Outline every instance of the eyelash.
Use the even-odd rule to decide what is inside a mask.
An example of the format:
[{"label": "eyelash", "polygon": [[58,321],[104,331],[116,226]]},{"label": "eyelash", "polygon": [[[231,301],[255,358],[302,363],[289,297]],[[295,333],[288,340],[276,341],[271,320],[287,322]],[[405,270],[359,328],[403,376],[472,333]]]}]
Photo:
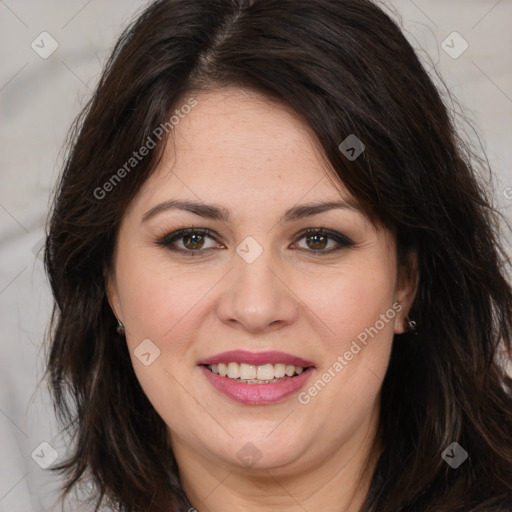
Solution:
[{"label": "eyelash", "polygon": [[[165,235],[157,240],[157,245],[164,247],[169,250],[187,255],[192,257],[203,256],[206,252],[217,249],[213,247],[205,249],[199,249],[195,250],[183,249],[173,246],[174,242],[183,238],[188,235],[194,234],[205,235],[215,240],[216,234],[207,228],[184,228]],[[354,247],[355,243],[347,237],[335,231],[328,230],[324,228],[310,228],[303,231],[296,236],[294,243],[310,235],[321,235],[335,241],[339,246],[328,250],[298,249],[310,253],[310,254],[322,256],[334,253],[346,248]]]}]

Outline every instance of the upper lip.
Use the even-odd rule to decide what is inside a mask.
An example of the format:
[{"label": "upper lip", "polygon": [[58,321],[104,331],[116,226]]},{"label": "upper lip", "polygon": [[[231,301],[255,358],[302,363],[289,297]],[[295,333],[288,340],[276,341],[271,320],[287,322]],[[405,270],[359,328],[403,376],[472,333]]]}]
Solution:
[{"label": "upper lip", "polygon": [[313,363],[297,356],[279,351],[253,352],[241,350],[234,350],[220,353],[199,361],[198,365],[208,365],[222,363],[236,362],[259,366],[266,364],[274,364],[281,363],[298,367],[305,367],[314,366]]}]

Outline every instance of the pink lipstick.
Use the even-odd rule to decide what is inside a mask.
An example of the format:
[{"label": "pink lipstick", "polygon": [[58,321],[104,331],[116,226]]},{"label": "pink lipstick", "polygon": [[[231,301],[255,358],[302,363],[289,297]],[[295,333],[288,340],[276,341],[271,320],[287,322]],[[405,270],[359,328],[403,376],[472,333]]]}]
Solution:
[{"label": "pink lipstick", "polygon": [[240,403],[250,405],[262,405],[276,403],[284,400],[300,390],[315,370],[314,366],[311,362],[297,356],[281,352],[273,351],[257,353],[237,350],[220,353],[202,360],[198,363],[201,370],[208,381],[217,391],[231,399]]}]

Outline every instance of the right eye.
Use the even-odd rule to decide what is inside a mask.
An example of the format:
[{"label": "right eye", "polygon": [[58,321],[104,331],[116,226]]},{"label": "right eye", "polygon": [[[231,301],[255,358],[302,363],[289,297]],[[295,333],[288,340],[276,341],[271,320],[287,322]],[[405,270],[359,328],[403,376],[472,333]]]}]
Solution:
[{"label": "right eye", "polygon": [[[177,252],[191,256],[195,256],[204,255],[204,252],[216,249],[224,248],[224,246],[216,241],[211,231],[205,228],[185,228],[168,234],[158,240],[156,244],[163,246],[172,251]],[[210,247],[205,247],[206,240],[210,239],[216,243],[210,243]]]}]

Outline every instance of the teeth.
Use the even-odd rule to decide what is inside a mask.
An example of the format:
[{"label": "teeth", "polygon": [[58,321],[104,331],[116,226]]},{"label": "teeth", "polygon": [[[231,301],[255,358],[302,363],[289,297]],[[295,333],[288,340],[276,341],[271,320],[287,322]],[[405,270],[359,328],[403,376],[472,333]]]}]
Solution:
[{"label": "teeth", "polygon": [[256,379],[257,377],[257,367],[254,365],[242,364],[234,363],[230,363],[230,365],[235,365],[239,367],[239,376],[241,380],[249,380]]},{"label": "teeth", "polygon": [[208,365],[208,368],[214,373],[218,374],[223,377],[226,377],[237,380],[242,380],[248,383],[271,382],[276,382],[281,379],[291,377],[295,375],[299,375],[304,371],[304,367],[296,367],[293,365],[286,365],[282,363],[272,364],[265,364],[259,366],[233,362],[223,363]]},{"label": "teeth", "polygon": [[229,378],[236,379],[240,377],[240,367],[241,366],[236,363],[232,362],[228,364],[227,371],[227,375]]},{"label": "teeth", "polygon": [[286,365],[285,372],[287,376],[293,376],[295,372],[295,366],[291,365]]},{"label": "teeth", "polygon": [[218,371],[219,375],[223,377],[227,376],[227,365],[223,363],[219,363],[218,367]]},{"label": "teeth", "polygon": [[275,378],[281,378],[285,376],[285,372],[286,366],[287,365],[280,363],[274,365]]},{"label": "teeth", "polygon": [[270,380],[274,379],[275,375],[275,373],[274,366],[270,364],[266,364],[257,367],[257,379],[260,380]]}]

